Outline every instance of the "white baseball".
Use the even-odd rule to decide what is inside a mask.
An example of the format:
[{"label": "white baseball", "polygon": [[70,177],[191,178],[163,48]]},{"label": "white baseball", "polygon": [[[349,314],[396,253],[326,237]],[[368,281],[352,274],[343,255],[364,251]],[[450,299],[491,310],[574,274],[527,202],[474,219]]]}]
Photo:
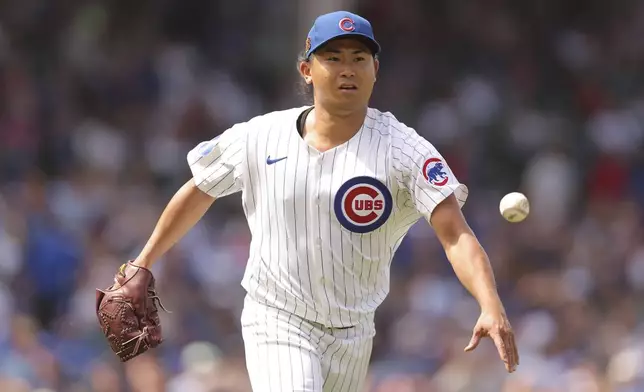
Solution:
[{"label": "white baseball", "polygon": [[502,216],[508,221],[513,223],[517,223],[522,221],[529,215],[530,209],[529,201],[524,194],[517,192],[510,192],[501,199],[499,208]]}]

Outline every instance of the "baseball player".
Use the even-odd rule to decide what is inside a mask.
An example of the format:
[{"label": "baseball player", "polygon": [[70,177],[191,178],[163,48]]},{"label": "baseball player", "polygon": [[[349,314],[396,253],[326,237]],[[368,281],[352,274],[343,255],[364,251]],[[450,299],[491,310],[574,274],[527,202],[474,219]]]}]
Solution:
[{"label": "baseball player", "polygon": [[[247,267],[242,283],[247,292],[241,319],[248,373],[254,391],[356,392],[362,389],[371,356],[375,311],[388,294],[391,259],[410,227],[422,217],[433,227],[460,281],[479,302],[482,311],[466,351],[473,350],[484,336],[492,338],[509,373],[515,371],[519,358],[512,330],[497,292],[488,258],[460,211],[469,193],[434,146],[391,114],[368,107],[378,70],[380,49],[368,20],[343,10],[319,16],[309,32],[299,70],[304,81],[312,86],[315,104],[266,114],[233,126],[218,137],[198,145],[186,156],[193,176],[172,198],[140,255],[120,268],[114,286],[100,291],[97,306],[100,323],[113,348],[124,361],[162,342],[156,307],[157,299],[150,267],[202,217],[216,199],[239,192],[252,236]],[[130,328],[133,319],[138,328]]]}]

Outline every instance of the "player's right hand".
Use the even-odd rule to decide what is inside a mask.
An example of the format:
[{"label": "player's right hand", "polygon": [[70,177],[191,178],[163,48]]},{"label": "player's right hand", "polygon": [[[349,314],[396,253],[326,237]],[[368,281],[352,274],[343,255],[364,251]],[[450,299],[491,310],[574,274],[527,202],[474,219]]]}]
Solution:
[{"label": "player's right hand", "polygon": [[482,338],[489,337],[493,340],[501,359],[505,364],[506,370],[511,373],[515,371],[519,363],[519,356],[516,344],[513,330],[505,313],[502,309],[494,311],[483,311],[480,316],[474,328],[472,337],[465,351],[469,352],[475,349],[479,344]]}]

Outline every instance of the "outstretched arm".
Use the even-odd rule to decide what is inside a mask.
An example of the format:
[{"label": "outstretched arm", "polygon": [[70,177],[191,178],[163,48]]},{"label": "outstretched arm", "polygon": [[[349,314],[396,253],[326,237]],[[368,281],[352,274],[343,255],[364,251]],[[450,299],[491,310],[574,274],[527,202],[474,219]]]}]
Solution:
[{"label": "outstretched arm", "polygon": [[202,142],[188,153],[187,159],[193,176],[177,191],[164,210],[151,236],[138,257],[134,260],[134,264],[143,267],[149,268],[191,229],[204,215],[216,199],[241,191],[241,178],[248,126],[246,122],[235,125],[210,141]]},{"label": "outstretched arm", "polygon": [[488,336],[492,338],[508,371],[513,372],[518,364],[519,358],[512,329],[497,291],[494,275],[486,253],[464,218],[459,205],[455,197],[451,195],[438,204],[431,215],[430,222],[435,231],[458,278],[465,288],[475,297],[481,308],[481,315],[474,330],[472,338],[465,350],[470,351],[477,347],[482,337]]},{"label": "outstretched arm", "polygon": [[163,340],[157,304],[163,308],[155,289],[155,281],[150,268],[198,222],[216,199],[242,190],[247,129],[246,124],[237,124],[212,140],[201,143],[189,152],[187,159],[193,176],[174,195],[163,211],[148,241],[136,259],[121,266],[115,276],[113,285],[104,290],[96,289],[96,311],[99,324],[112,349],[122,361],[127,361],[161,344]]},{"label": "outstretched arm", "polygon": [[196,187],[194,180],[190,179],[178,190],[170,201],[161,215],[148,241],[138,257],[134,260],[134,264],[142,267],[149,268],[161,257],[193,227],[204,215],[216,199]]},{"label": "outstretched arm", "polygon": [[427,219],[435,231],[458,278],[466,289],[475,297],[481,308],[481,314],[474,330],[472,338],[465,350],[470,351],[476,348],[482,338],[488,336],[492,338],[508,371],[513,373],[518,363],[518,354],[514,340],[513,332],[498,294],[492,269],[485,252],[464,218],[461,209],[468,197],[468,188],[460,183],[443,157],[430,142],[410,128],[399,125],[405,132],[405,137],[393,139],[395,144],[391,150],[392,162],[398,180],[409,192],[409,199],[415,210]]},{"label": "outstretched arm", "polygon": [[503,308],[498,295],[494,275],[487,255],[467,223],[454,196],[450,196],[437,206],[431,216],[430,224],[435,231],[458,278],[463,285],[475,298],[483,309]]}]

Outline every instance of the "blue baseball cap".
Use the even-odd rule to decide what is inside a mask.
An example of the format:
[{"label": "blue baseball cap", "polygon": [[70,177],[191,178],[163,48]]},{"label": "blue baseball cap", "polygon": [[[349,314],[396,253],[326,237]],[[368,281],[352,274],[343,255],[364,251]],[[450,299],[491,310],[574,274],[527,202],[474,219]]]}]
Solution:
[{"label": "blue baseball cap", "polygon": [[345,11],[337,11],[319,16],[315,21],[309,33],[306,42],[305,55],[308,59],[311,54],[321,46],[334,39],[342,37],[355,37],[364,39],[365,44],[371,49],[374,55],[378,54],[381,49],[379,44],[375,39],[372,27],[369,21],[358,15]]}]

